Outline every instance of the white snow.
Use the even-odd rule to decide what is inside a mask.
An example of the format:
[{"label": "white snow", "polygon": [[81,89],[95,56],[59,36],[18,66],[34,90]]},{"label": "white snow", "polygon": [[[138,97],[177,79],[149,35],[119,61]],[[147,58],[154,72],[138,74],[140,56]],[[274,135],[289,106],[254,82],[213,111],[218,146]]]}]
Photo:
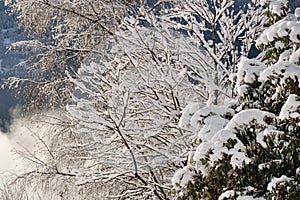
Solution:
[{"label": "white snow", "polygon": [[265,198],[260,197],[256,198],[252,196],[246,195],[241,194],[241,192],[236,192],[232,190],[230,190],[223,192],[218,198],[218,200],[229,199],[227,198],[232,198],[236,195],[237,195],[239,196],[235,198],[238,200],[265,200]]},{"label": "white snow", "polygon": [[296,174],[300,174],[300,167],[296,169]]},{"label": "white snow", "polygon": [[288,0],[260,0],[260,4],[263,5],[269,4],[270,11],[274,14],[281,15],[282,11],[283,6],[284,7],[287,7]]},{"label": "white snow", "polygon": [[275,44],[275,48],[283,49],[285,47],[284,43],[280,41],[276,41]]},{"label": "white snow", "polygon": [[281,131],[271,129],[267,128],[265,129],[261,132],[257,134],[256,140],[260,145],[261,143],[262,147],[266,148],[267,146],[265,142],[264,143],[264,138],[269,135],[274,135],[275,137],[275,139],[277,139],[279,135],[285,134]]},{"label": "white snow", "polygon": [[264,64],[259,61],[255,59],[248,59],[244,57],[243,57],[237,66],[238,66],[238,70],[236,74],[236,84],[234,89],[237,93],[239,96],[243,96],[243,94],[247,92],[247,88],[248,86],[244,83],[248,83],[250,84],[255,82],[259,76],[260,74],[266,67]]},{"label": "white snow", "polygon": [[[234,111],[230,106],[235,103],[233,102],[227,101],[229,102],[225,102],[223,106],[209,105],[205,106],[194,114],[194,115],[191,119],[191,123],[194,127],[198,126],[199,129],[202,126],[198,134],[198,138],[199,138],[203,141],[207,141],[211,139],[217,131],[221,130],[227,124],[228,120],[223,117],[227,114],[234,115]],[[200,124],[196,124],[200,119],[204,123]]]},{"label": "white snow", "polygon": [[264,141],[264,140],[266,133],[264,132],[268,129],[265,129],[265,130],[257,134],[256,140],[260,145],[261,143],[262,147],[266,148],[267,146],[267,145]]},{"label": "white snow", "polygon": [[[201,166],[200,160],[206,158],[206,157],[210,150],[212,150],[212,154],[208,155],[210,159],[210,163],[213,164],[213,162],[218,160],[221,159],[224,153],[230,155],[232,155],[231,160],[231,164],[234,168],[236,167],[240,167],[244,164],[242,163],[248,164],[251,160],[246,156],[244,152],[245,148],[241,141],[237,138],[235,134],[228,130],[223,129],[219,131],[215,134],[215,135],[210,141],[201,143],[198,147],[194,155],[193,159],[198,163],[196,166]],[[229,139],[235,141],[233,148],[230,148],[226,147],[226,142],[227,144]],[[205,171],[204,172],[206,175]]]},{"label": "white snow", "polygon": [[[296,94],[291,94],[283,106],[279,115],[275,117],[275,114],[257,109],[240,110],[236,109],[237,114],[232,114],[233,117],[229,120],[224,118],[224,112],[213,112],[213,107],[205,106],[198,110],[190,119],[190,124],[200,130],[197,136],[202,142],[197,148],[193,156],[195,164],[195,169],[201,171],[204,177],[208,174],[211,166],[215,165],[217,161],[222,159],[224,154],[231,155],[230,165],[234,168],[239,168],[246,164],[250,163],[251,159],[246,155],[246,147],[237,136],[237,130],[244,128],[250,125],[255,125],[256,142],[260,144],[264,148],[268,147],[264,140],[267,136],[271,135],[275,137],[274,143],[279,143],[279,135],[285,134],[267,123],[265,119],[270,118],[274,120],[300,117],[300,103]],[[295,17],[300,17],[300,7],[295,11],[295,15],[291,14],[266,29],[257,41],[257,45],[269,45],[273,46],[275,40],[275,48],[279,49],[283,51],[279,57],[279,61],[267,67],[267,61],[255,59],[242,58],[238,65],[238,70],[236,74],[231,74],[229,79],[236,84],[234,90],[237,95],[241,97],[245,95],[249,90],[250,85],[257,82],[265,83],[273,78],[273,83],[277,83],[277,78],[280,84],[276,84],[273,96],[265,101],[271,101],[278,97],[283,88],[288,82],[291,79],[299,82],[300,88],[300,47],[299,49],[300,23]],[[287,7],[288,0],[261,0],[262,4],[269,3],[270,10],[273,14],[282,15],[282,7]],[[219,196],[219,200],[232,197],[236,195],[238,200],[264,200],[264,198],[257,198],[233,190],[225,191]],[[268,190],[272,191],[275,186],[292,179],[282,175],[280,178],[273,178],[268,185]],[[272,164],[282,162],[281,160],[272,160],[270,163],[259,163],[259,169],[268,168]],[[287,37],[292,45],[287,45],[283,37]],[[296,172],[299,173],[300,169],[299,167]],[[202,163],[203,160],[208,162]]]},{"label": "white snow", "polygon": [[275,65],[270,66],[263,71],[260,76],[259,79],[261,82],[264,82],[268,80],[268,77],[280,77],[280,84],[283,85],[288,81],[285,81],[289,78],[296,80],[299,82],[299,87],[300,85],[300,66],[286,61],[280,61],[274,64]]},{"label": "white snow", "polygon": [[[276,39],[288,36],[291,41],[299,44],[300,40],[299,41],[298,37],[300,33],[300,23],[296,18],[294,15],[288,15],[288,16],[277,22],[273,25],[265,30],[258,39],[256,43],[257,46],[262,45],[260,44],[266,45]],[[275,47],[278,47],[283,48],[283,45],[278,43],[277,46],[275,43]]]},{"label": "white snow", "polygon": [[284,184],[284,182],[287,182],[293,179],[286,177],[288,176],[282,175],[282,176],[278,178],[274,177],[276,178],[272,178],[271,182],[268,184],[267,189],[269,191],[273,191],[273,189],[275,189],[277,185],[282,184]]},{"label": "white snow", "polygon": [[291,54],[290,57],[289,61],[292,63],[296,63],[294,64],[299,63],[300,59],[300,48],[298,49]]},{"label": "white snow", "polygon": [[[245,153],[243,152],[239,152],[242,150],[238,148],[234,148],[233,150],[232,148],[229,154],[229,155],[232,154],[231,160],[230,162],[234,169],[235,168],[240,168],[244,165],[242,164],[249,164],[251,161],[251,159],[247,157]],[[239,144],[241,144],[240,142]]]},{"label": "white snow", "polygon": [[300,17],[300,7],[299,7],[295,9],[295,15],[297,18]]},{"label": "white snow", "polygon": [[207,153],[213,148],[214,142],[207,141],[209,142],[202,142],[197,148],[194,155],[193,160],[197,162],[197,161],[201,161],[199,160],[205,158]]},{"label": "white snow", "polygon": [[293,52],[292,49],[288,49],[286,50],[282,53],[280,54],[278,62],[279,61],[289,61],[290,57],[291,56]]},{"label": "white snow", "polygon": [[198,138],[199,138],[203,141],[209,141],[212,137],[213,139],[214,134],[223,128],[228,122],[228,120],[224,118],[219,116],[220,115],[214,115],[212,116],[208,116],[204,121],[205,124],[201,129],[198,134]]},{"label": "white snow", "polygon": [[[267,34],[261,34],[259,38],[256,40],[256,44],[257,46],[263,44],[263,45],[267,45],[268,43],[268,41]],[[287,31],[286,34],[288,34]],[[281,30],[280,33],[282,32]]]},{"label": "white snow", "polygon": [[237,200],[265,200],[265,198],[261,197],[256,198],[252,196],[245,195],[237,197]]},{"label": "white snow", "polygon": [[279,115],[279,119],[283,119],[281,120],[292,118],[296,119],[300,117],[300,113],[299,115],[300,109],[300,101],[297,101],[297,95],[295,94],[290,94],[288,98],[284,105],[282,107]]},{"label": "white snow", "polygon": [[190,166],[185,166],[185,167],[176,171],[172,179],[172,183],[175,189],[180,189],[180,187],[178,187],[178,184],[182,187],[188,186],[187,185],[190,180],[191,182],[194,175],[193,168]]},{"label": "white snow", "polygon": [[[245,195],[244,192],[229,190],[228,190],[224,192],[219,196],[218,200],[228,199],[229,197],[229,199],[233,198],[239,200],[265,200],[265,198],[261,197],[254,197],[249,195]],[[247,192],[248,191],[253,191],[254,189],[253,187],[249,186],[245,188]],[[238,196],[235,198],[233,197]]]},{"label": "white snow", "polygon": [[293,26],[291,27],[290,38],[293,42],[299,43],[300,41],[298,38],[300,35],[300,23],[298,22]]},{"label": "white snow", "polygon": [[[182,128],[190,130],[189,129],[195,130],[194,129],[197,127],[193,127],[191,124],[191,119],[196,112],[200,110],[200,109],[204,107],[204,104],[202,103],[198,103],[192,102],[194,103],[190,103],[183,109],[182,113],[182,117],[181,115],[179,122],[179,127]],[[193,124],[195,125],[195,121]],[[194,120],[196,120],[195,118]]]},{"label": "white snow", "polygon": [[205,105],[201,103],[191,103],[186,106],[182,112],[182,115],[179,122],[179,126],[182,128],[195,131],[199,131],[198,136],[202,141],[206,141],[212,138],[216,132],[220,130],[227,124],[228,120],[224,118],[227,115],[233,115],[235,111],[229,107],[237,103],[235,101],[229,100],[225,100],[224,105],[220,106],[212,105],[214,104]]},{"label": "white snow", "polygon": [[[231,164],[233,168],[239,168],[243,166],[243,164],[247,164],[251,162],[251,159],[246,156],[245,151],[245,147],[241,141],[237,137],[235,133],[238,128],[243,125],[249,125],[250,123],[254,123],[267,128],[268,126],[265,121],[264,121],[266,117],[270,117],[274,118],[276,116],[274,114],[256,109],[250,109],[248,110],[244,110],[235,115],[227,124],[224,128],[216,132],[209,132],[209,129],[204,126],[203,129],[201,129],[199,136],[202,140],[203,134],[204,136],[206,132],[212,138],[208,139],[208,137],[204,137],[205,139],[197,148],[193,157],[193,159],[196,163],[196,169],[200,170],[205,176],[206,172],[206,167],[202,165],[201,160],[204,159],[209,158],[208,165],[213,165],[214,161],[216,161],[222,158],[223,154],[231,155]],[[266,133],[259,133],[257,139],[264,147],[263,138]],[[227,143],[230,139],[233,142],[232,147],[228,147]]]},{"label": "white snow", "polygon": [[225,129],[232,131],[235,131],[235,128],[237,128],[242,125],[247,125],[254,121],[258,124],[265,125],[267,124],[264,121],[265,118],[268,117],[274,118],[276,116],[272,113],[266,112],[267,111],[262,111],[258,109],[250,109],[248,110],[244,110],[235,115],[226,126]]},{"label": "white snow", "polygon": [[278,164],[282,163],[282,160],[278,159],[276,159],[269,162],[265,163],[263,163],[259,164],[258,167],[259,170],[266,169],[266,168],[269,169],[271,164],[274,163],[272,164],[276,163],[276,165],[280,165]]},{"label": "white snow", "polygon": [[226,198],[234,197],[235,193],[233,190],[229,190],[224,192],[218,197],[218,200],[222,200]]}]

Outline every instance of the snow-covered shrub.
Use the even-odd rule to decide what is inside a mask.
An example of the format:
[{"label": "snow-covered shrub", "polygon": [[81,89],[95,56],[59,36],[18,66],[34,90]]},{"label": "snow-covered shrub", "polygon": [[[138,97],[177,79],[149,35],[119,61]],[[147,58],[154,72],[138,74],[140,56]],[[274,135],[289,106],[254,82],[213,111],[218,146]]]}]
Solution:
[{"label": "snow-covered shrub", "polygon": [[[209,120],[212,115],[206,115],[202,107],[192,112],[191,123],[198,120],[202,127],[197,135],[199,146],[189,159],[187,175],[183,174],[184,170],[178,170],[182,173],[175,173],[173,180],[174,190],[172,191],[176,198],[181,199],[294,199],[300,198],[300,83],[300,68],[299,64],[300,54],[300,21],[292,14],[286,15],[286,1],[265,1],[269,11],[268,15],[271,19],[272,25],[265,30],[257,41],[257,45],[264,49],[262,59],[253,59],[243,58],[239,64],[237,73],[231,75],[230,78],[235,96],[234,100],[225,102],[229,111],[227,114],[214,112],[216,120]],[[218,126],[222,120],[224,126]],[[203,134],[203,132],[209,133],[209,137]],[[278,6],[282,11],[278,11]],[[219,108],[224,107],[222,104]]]}]

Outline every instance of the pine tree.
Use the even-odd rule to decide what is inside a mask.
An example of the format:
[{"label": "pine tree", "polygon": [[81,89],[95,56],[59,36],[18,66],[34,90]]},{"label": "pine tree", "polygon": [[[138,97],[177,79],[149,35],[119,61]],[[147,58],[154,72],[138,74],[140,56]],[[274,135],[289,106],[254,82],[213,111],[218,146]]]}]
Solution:
[{"label": "pine tree", "polygon": [[257,46],[263,50],[262,56],[253,59],[243,58],[239,64],[237,73],[231,75],[230,79],[235,93],[235,98],[226,102],[221,106],[205,106],[193,111],[190,121],[190,126],[196,122],[202,126],[198,133],[196,140],[200,143],[186,167],[177,171],[173,178],[174,191],[172,191],[178,199],[296,199],[300,197],[300,78],[300,34],[299,30],[300,26],[299,17],[300,8],[296,9],[294,14],[287,14],[288,9],[287,1],[274,0],[264,2],[267,9],[266,13],[270,20],[271,26],[266,29],[257,41]]}]

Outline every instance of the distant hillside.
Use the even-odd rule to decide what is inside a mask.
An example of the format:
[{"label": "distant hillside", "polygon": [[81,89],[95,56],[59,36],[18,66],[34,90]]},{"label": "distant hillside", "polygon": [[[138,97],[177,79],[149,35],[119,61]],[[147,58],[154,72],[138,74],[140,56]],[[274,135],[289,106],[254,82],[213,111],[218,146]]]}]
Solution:
[{"label": "distant hillside", "polygon": [[20,53],[12,52],[8,52],[7,49],[11,43],[25,39],[24,35],[23,35],[21,30],[18,29],[17,25],[13,16],[10,16],[5,13],[5,7],[2,1],[0,4],[0,75],[1,79],[5,75],[7,71],[12,70],[12,67],[21,61],[24,60],[24,56],[19,52]]},{"label": "distant hillside", "polygon": [[[3,3],[4,2],[0,2],[0,84],[3,84],[3,79],[11,75],[15,75],[18,71],[14,66],[21,61],[26,58],[20,53],[12,52],[8,52],[7,49],[11,43],[25,39],[25,37],[22,33],[22,31],[18,29],[17,25],[13,16],[8,16],[5,12],[5,7]],[[6,131],[7,126],[10,122],[10,117],[9,110],[15,106],[19,102],[21,98],[19,97],[14,98],[12,95],[12,91],[0,89],[0,130]]]}]

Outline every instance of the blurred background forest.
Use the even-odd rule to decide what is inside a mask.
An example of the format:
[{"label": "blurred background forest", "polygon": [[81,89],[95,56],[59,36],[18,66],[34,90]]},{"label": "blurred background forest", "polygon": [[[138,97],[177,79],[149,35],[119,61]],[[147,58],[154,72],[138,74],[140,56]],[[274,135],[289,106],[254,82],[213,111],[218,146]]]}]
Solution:
[{"label": "blurred background forest", "polygon": [[[24,34],[22,34],[22,29],[19,29],[16,23],[16,20],[14,16],[9,16],[5,11],[5,7],[3,2],[0,2],[0,32],[1,30],[0,39],[0,86],[3,82],[3,79],[8,78],[6,77],[13,76],[22,77],[25,75],[25,71],[20,67],[15,66],[20,62],[24,61],[25,57],[21,52],[15,52],[9,50],[9,45],[17,41],[24,40],[25,38]],[[22,98],[17,96],[13,92],[6,88],[5,89],[1,88],[0,91],[0,130],[4,132],[8,131],[8,126],[11,120],[10,114],[10,110],[22,101]]]}]

